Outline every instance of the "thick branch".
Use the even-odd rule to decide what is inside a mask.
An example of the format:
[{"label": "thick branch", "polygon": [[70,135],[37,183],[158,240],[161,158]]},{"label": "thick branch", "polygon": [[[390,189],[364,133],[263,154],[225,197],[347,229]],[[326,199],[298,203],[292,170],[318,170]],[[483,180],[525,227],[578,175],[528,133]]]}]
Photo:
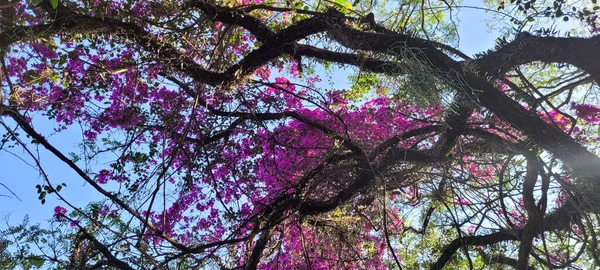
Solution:
[{"label": "thick branch", "polygon": [[583,70],[592,76],[596,82],[600,82],[600,70],[597,63],[600,63],[600,56],[596,52],[600,51],[600,37],[585,38],[569,37],[564,38],[558,37],[544,37],[534,36],[526,32],[522,32],[511,42],[503,46],[499,49],[484,56],[474,61],[482,70],[490,75],[497,76],[504,74],[511,69],[520,65],[531,63],[537,61],[547,63],[566,63],[574,65]]},{"label": "thick branch", "polygon": [[481,236],[467,236],[455,239],[448,245],[444,249],[441,256],[438,259],[436,263],[431,266],[430,270],[438,270],[442,269],[455,253],[458,249],[464,246],[481,245],[489,245],[500,242],[511,240],[519,240],[516,234],[503,231]]},{"label": "thick branch", "polygon": [[528,220],[521,237],[516,270],[526,270],[528,266],[529,257],[533,244],[533,240],[540,228],[539,227],[543,219],[543,212],[536,206],[534,195],[534,190],[535,186],[541,166],[535,153],[530,152],[525,155],[527,159],[527,172],[523,186],[523,197],[524,205],[527,211],[528,216]]},{"label": "thick branch", "polygon": [[[332,26],[329,32],[334,39],[349,48],[397,55],[401,56],[408,51],[415,53],[422,59],[422,63],[438,71],[436,75],[454,85],[459,85],[472,91],[464,91],[468,96],[477,101],[494,113],[500,118],[520,130],[532,140],[553,154],[574,170],[581,177],[586,180],[579,182],[589,186],[588,190],[600,190],[600,170],[600,158],[591,153],[560,129],[545,122],[534,113],[526,110],[520,104],[504,94],[485,78],[472,73],[466,67],[419,39],[400,34],[388,35],[364,32],[347,27],[341,22]],[[595,39],[583,39],[565,40],[553,39],[550,41],[577,44],[582,43],[583,47],[577,51],[598,51],[593,49],[596,43]],[[561,56],[554,60],[575,63]],[[569,47],[575,51],[575,47]]]},{"label": "thick branch", "polygon": [[335,52],[307,45],[299,45],[288,48],[287,52],[291,54],[295,52],[301,55],[322,60],[334,62],[336,63],[356,66],[366,71],[391,75],[399,75],[406,74],[409,68],[398,62],[387,61],[366,57],[360,54]]},{"label": "thick branch", "polygon": [[243,27],[254,35],[255,35],[258,40],[264,43],[274,36],[276,35],[272,30],[258,19],[250,15],[242,10],[229,8],[219,7],[210,1],[204,0],[197,0],[186,3],[190,6],[196,7],[203,11],[211,20],[234,25],[238,25]]},{"label": "thick branch", "polygon": [[467,120],[471,115],[474,109],[472,102],[466,94],[459,92],[451,104],[444,117],[445,129],[436,143],[434,150],[435,156],[443,156],[448,154],[454,147],[458,141],[458,139],[463,133],[465,129]]},{"label": "thick branch", "polygon": [[[479,236],[469,236],[455,239],[450,244],[445,247],[441,255],[431,269],[442,269],[460,247],[469,246],[480,245],[487,246],[506,241],[518,241],[523,233],[523,230],[510,231],[508,230],[503,230],[491,234]],[[576,208],[571,201],[567,201],[564,205],[556,210],[551,214],[545,217],[542,223],[537,228],[534,235],[537,235],[543,232],[557,230],[569,229],[572,221],[576,219]]]},{"label": "thick branch", "polygon": [[271,234],[270,230],[266,229],[268,230],[263,231],[260,236],[258,240],[256,241],[253,249],[244,267],[244,270],[252,270],[257,269],[258,264],[260,261],[261,256],[270,238]]}]

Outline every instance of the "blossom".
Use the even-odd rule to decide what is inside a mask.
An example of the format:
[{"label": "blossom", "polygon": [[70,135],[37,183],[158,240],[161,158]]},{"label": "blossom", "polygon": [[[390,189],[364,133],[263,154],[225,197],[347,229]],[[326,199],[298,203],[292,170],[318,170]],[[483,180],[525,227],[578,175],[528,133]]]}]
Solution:
[{"label": "blossom", "polygon": [[456,205],[463,206],[467,206],[471,205],[471,202],[463,198],[459,198],[454,201],[455,206]]},{"label": "blossom", "polygon": [[72,220],[74,221],[70,222],[70,224],[69,224],[71,228],[74,228],[79,226],[81,222],[80,220]]},{"label": "blossom", "polygon": [[575,110],[578,117],[588,122],[588,123],[592,123],[595,124],[600,123],[600,108],[594,105],[588,104],[577,104],[574,102],[571,103],[571,108]]},{"label": "blossom", "polygon": [[113,178],[113,173],[110,171],[103,169],[98,173],[97,178],[96,177],[98,183],[102,184],[106,184],[110,180]]},{"label": "blossom", "polygon": [[67,208],[66,210],[65,208],[60,206],[56,206],[54,209],[54,213],[53,217],[57,219],[58,220],[62,220],[67,212]]}]

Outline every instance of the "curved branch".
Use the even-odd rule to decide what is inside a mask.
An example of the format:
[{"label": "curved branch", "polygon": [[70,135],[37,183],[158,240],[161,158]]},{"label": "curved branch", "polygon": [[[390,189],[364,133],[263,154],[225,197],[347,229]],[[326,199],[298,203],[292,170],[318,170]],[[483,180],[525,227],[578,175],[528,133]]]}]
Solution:
[{"label": "curved branch", "polygon": [[[442,253],[436,262],[429,268],[438,270],[443,268],[453,256],[457,250],[464,246],[487,245],[492,245],[500,242],[509,241],[519,241],[524,233],[523,229],[517,230],[504,230],[486,235],[476,236],[468,236],[455,239],[443,249]],[[572,201],[567,201],[564,205],[545,217],[544,219],[536,229],[534,233],[534,236],[547,231],[569,229],[572,221],[577,220],[576,207],[574,206]]]},{"label": "curved branch", "polygon": [[543,37],[531,35],[527,32],[522,32],[511,42],[504,45],[496,51],[490,52],[474,61],[485,72],[496,77],[502,75],[512,68],[517,66],[534,62],[555,63],[567,63],[576,66],[592,76],[596,82],[600,82],[600,70],[597,64],[600,60],[600,56],[594,52],[600,51],[600,37],[596,36],[591,38],[568,37],[564,38],[558,37]]},{"label": "curved branch", "polygon": [[432,270],[441,270],[451,258],[455,253],[458,249],[464,246],[481,245],[489,245],[494,244],[500,242],[512,240],[519,240],[516,234],[504,231],[500,231],[502,232],[498,232],[486,235],[478,236],[465,236],[454,240],[448,245],[444,249],[441,255],[436,262],[429,268]]},{"label": "curved branch", "polygon": [[[437,70],[437,76],[447,80],[449,84],[458,85],[464,88],[463,92],[476,101],[480,103],[500,118],[520,130],[533,141],[553,154],[567,165],[571,167],[576,174],[584,179],[579,183],[590,186],[587,190],[600,190],[600,170],[600,158],[589,151],[560,129],[545,122],[533,112],[528,111],[520,104],[500,91],[490,82],[485,78],[471,72],[472,68],[466,67],[464,63],[460,63],[456,61],[419,39],[400,34],[386,34],[368,33],[353,29],[340,22],[331,26],[328,31],[334,39],[349,48],[397,55],[401,55],[404,51],[409,50],[419,55],[423,64]],[[573,49],[568,55],[573,56],[575,50],[586,52],[598,51],[594,46],[599,46],[596,38],[587,39],[569,38],[563,39],[549,38],[550,44],[557,43],[565,43],[569,45],[563,50]],[[556,61],[577,64],[577,61],[588,63],[579,55],[573,60],[566,59],[565,56],[556,56]],[[582,67],[593,76],[595,71],[591,67],[587,69]],[[596,63],[598,62],[595,57],[589,57]],[[557,55],[557,51],[553,53],[545,52],[547,54]],[[596,80],[600,82],[600,74],[597,75]],[[533,41],[545,40],[537,37]],[[541,56],[539,50],[536,55]],[[587,205],[585,209],[591,209]]]},{"label": "curved branch", "polygon": [[269,240],[271,235],[271,231],[267,229],[267,230],[263,231],[260,236],[258,240],[256,241],[253,249],[246,263],[245,262],[244,270],[252,270],[257,269],[258,264],[260,261],[261,256]]}]

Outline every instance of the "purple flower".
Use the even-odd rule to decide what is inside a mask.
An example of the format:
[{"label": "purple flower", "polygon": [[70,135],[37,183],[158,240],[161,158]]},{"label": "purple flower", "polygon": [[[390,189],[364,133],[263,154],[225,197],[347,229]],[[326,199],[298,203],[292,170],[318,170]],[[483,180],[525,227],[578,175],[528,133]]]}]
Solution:
[{"label": "purple flower", "polygon": [[57,219],[58,220],[62,220],[62,219],[65,215],[67,213],[67,209],[64,209],[66,208],[60,206],[56,206],[54,209],[54,213],[53,217]]}]

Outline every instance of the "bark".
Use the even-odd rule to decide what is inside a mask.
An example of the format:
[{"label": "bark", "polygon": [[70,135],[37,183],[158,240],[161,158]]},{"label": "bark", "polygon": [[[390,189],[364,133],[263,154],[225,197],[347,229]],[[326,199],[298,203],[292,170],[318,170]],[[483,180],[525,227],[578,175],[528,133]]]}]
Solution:
[{"label": "bark", "polygon": [[[377,32],[361,31],[347,26],[342,15],[334,10],[316,14],[310,18],[276,32],[243,10],[217,6],[207,1],[189,1],[185,8],[197,9],[214,21],[242,27],[252,33],[263,44],[238,62],[220,72],[204,69],[175,46],[146,31],[140,26],[110,18],[99,18],[73,13],[61,5],[55,10],[48,7],[50,1],[43,1],[42,5],[52,16],[53,22],[46,24],[5,28],[0,34],[0,49],[5,50],[13,44],[60,34],[80,33],[111,36],[130,40],[153,56],[153,58],[173,70],[187,75],[197,83],[215,86],[232,86],[260,67],[285,54],[290,54],[359,67],[366,71],[394,76],[406,73],[405,56],[416,57],[434,75],[457,90],[456,107],[445,116],[445,125],[421,131],[420,135],[435,132],[442,133],[433,152],[398,148],[394,146],[406,135],[400,134],[381,145],[369,154],[341,134],[330,131],[324,126],[293,112],[257,114],[211,111],[217,115],[238,118],[232,128],[205,140],[213,142],[228,136],[236,125],[247,119],[262,121],[281,119],[290,117],[314,126],[326,134],[342,141],[344,146],[353,152],[352,158],[357,159],[356,177],[352,183],[327,200],[321,201],[309,201],[286,195],[272,201],[270,214],[281,214],[292,209],[303,215],[313,215],[329,211],[348,201],[355,195],[371,186],[378,174],[395,164],[411,162],[429,164],[444,161],[448,153],[454,148],[458,138],[468,132],[465,124],[476,103],[488,109],[501,119],[509,123],[538,145],[568,165],[579,178],[577,182],[587,201],[583,203],[575,197],[571,199],[537,224],[526,227],[524,232],[504,230],[484,236],[469,236],[456,239],[446,247],[432,269],[441,269],[460,247],[475,245],[490,245],[504,241],[515,241],[527,237],[518,262],[520,268],[526,268],[526,255],[530,249],[530,238],[544,231],[568,228],[570,222],[577,218],[576,209],[600,213],[600,203],[596,195],[600,190],[600,159],[557,127],[547,123],[496,88],[490,79],[498,79],[514,67],[535,62],[570,64],[588,73],[596,82],[600,82],[600,54],[600,37],[586,38],[567,38],[539,37],[526,33],[521,34],[513,41],[477,59],[458,61],[447,55],[445,50],[457,55],[463,54],[449,47],[412,36],[374,27]],[[18,112],[2,108],[4,114],[14,118],[27,133],[71,167],[95,188],[138,218],[139,214],[112,194],[102,189],[79,168],[37,133]],[[335,52],[297,43],[312,35],[324,33],[349,50],[370,52],[389,56],[384,60],[350,52]],[[246,264],[246,269],[256,268],[270,235],[267,228],[255,243],[254,249]],[[176,247],[187,252],[192,252],[166,235],[162,235]],[[522,146],[511,145],[509,150],[523,151]]]}]

